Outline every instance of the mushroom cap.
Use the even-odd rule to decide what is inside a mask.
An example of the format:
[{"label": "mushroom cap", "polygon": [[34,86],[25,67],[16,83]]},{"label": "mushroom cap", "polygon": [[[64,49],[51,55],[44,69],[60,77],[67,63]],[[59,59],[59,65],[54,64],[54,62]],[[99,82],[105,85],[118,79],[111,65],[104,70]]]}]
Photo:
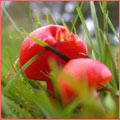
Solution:
[{"label": "mushroom cap", "polygon": [[76,91],[70,83],[70,79],[75,80],[80,87],[85,79],[88,86],[89,90],[93,88],[97,89],[97,90],[102,88],[105,85],[112,79],[112,75],[109,69],[105,65],[98,61],[92,59],[84,58],[80,58],[78,59],[74,59],[69,61],[64,67],[62,71],[59,75],[57,81],[58,79],[58,84],[60,91],[62,99],[62,101],[66,101],[71,98],[72,98],[77,95]]},{"label": "mushroom cap", "polygon": [[[47,43],[48,44],[52,46],[63,41],[67,41],[53,47],[62,53],[70,58],[70,59],[75,58],[82,57],[86,57],[80,54],[81,52],[88,55],[88,52],[86,44],[82,41],[81,41],[79,37],[69,33],[69,32],[65,27],[58,25],[49,25],[37,29],[33,31],[30,35],[31,36]],[[26,76],[30,79],[37,80],[49,80],[49,78],[44,74],[48,74],[50,72],[50,68],[48,64],[48,60],[51,58],[53,58],[55,59],[57,64],[63,66],[67,63],[66,62],[58,56],[48,50],[34,61],[24,72]],[[46,49],[45,48],[41,46],[28,37],[26,37],[23,42],[21,46],[20,54],[19,58],[20,68],[28,61],[34,56]],[[73,40],[69,41],[69,39],[70,38]]]}]

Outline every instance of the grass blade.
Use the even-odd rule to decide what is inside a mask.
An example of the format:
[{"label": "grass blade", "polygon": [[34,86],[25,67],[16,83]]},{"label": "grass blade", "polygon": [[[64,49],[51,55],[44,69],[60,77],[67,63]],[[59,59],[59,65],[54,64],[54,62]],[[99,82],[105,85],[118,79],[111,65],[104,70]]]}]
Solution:
[{"label": "grass blade", "polygon": [[33,30],[33,21],[31,11],[31,10],[29,6],[29,18],[31,30]]},{"label": "grass blade", "polygon": [[119,41],[119,36],[114,27],[110,19],[108,17],[108,23],[113,32],[116,36],[118,39]]},{"label": "grass blade", "polygon": [[65,20],[61,18],[61,21],[64,27],[68,28],[68,27],[64,21]]},{"label": "grass blade", "polygon": [[119,77],[118,70],[115,63],[111,50],[108,42],[107,43],[107,38],[104,36],[103,40],[105,41],[105,47],[106,45],[105,49],[106,47],[105,52],[106,50],[105,57],[105,62],[104,62],[110,69],[111,70],[114,77],[112,83],[113,81],[114,87],[116,84],[118,90],[119,88]]},{"label": "grass blade", "polygon": [[[119,41],[119,36],[114,27],[114,26],[111,21],[109,17],[107,17],[107,20],[109,25],[111,29],[118,39],[118,43]],[[99,2],[102,13],[104,14],[104,9],[101,4],[100,2]]]},{"label": "grass blade", "polygon": [[77,2],[75,2],[77,12],[81,21],[86,32],[91,45],[91,47],[93,50],[96,56],[98,55],[98,54],[95,47],[91,37],[89,31],[85,22],[85,19],[81,11],[81,8],[80,10]]},{"label": "grass blade", "polygon": [[34,10],[34,12],[35,14],[38,27],[38,28],[42,26],[41,22],[40,21],[39,16],[36,10]]},{"label": "grass blade", "polygon": [[111,60],[112,67],[113,71],[112,69],[115,79],[116,84],[117,86],[118,91],[119,89],[119,75],[118,71],[116,67],[116,65],[111,52],[110,47],[109,49]]},{"label": "grass blade", "polygon": [[48,13],[46,13],[46,17],[47,23],[48,25],[52,24],[50,22],[50,19]]},{"label": "grass blade", "polygon": [[59,107],[62,107],[62,103],[61,105],[62,101],[61,100],[59,88],[57,79],[56,79],[58,76],[61,70],[60,66],[59,68],[55,60],[54,59],[50,59],[49,61],[49,65],[51,70],[50,77],[52,81],[53,84],[56,97],[57,98]]},{"label": "grass blade", "polygon": [[49,9],[49,14],[51,17],[53,21],[57,26],[58,24],[54,17],[50,11]]},{"label": "grass blade", "polygon": [[[77,36],[77,31],[72,21],[71,20],[72,27],[73,25],[74,32]],[[73,32],[72,30],[71,33]]]},{"label": "grass blade", "polygon": [[104,23],[104,33],[106,33],[107,35],[108,31],[108,24],[107,19],[108,15],[106,14],[107,10],[106,12],[107,8],[107,1],[102,1],[103,9],[103,17],[104,21],[103,19]]},{"label": "grass blade", "polygon": [[[71,33],[73,31],[76,24],[79,17],[78,13],[73,23],[71,30]],[[81,4],[79,8],[81,10],[83,6],[84,2],[85,1],[81,1]]]},{"label": "grass blade", "polygon": [[99,28],[98,19],[97,18],[95,6],[93,1],[91,1],[90,4],[92,17],[93,19],[95,29],[95,33],[97,40],[98,47],[99,49],[99,53],[98,51],[99,54],[99,58],[101,62],[102,60],[102,49],[101,38]]},{"label": "grass blade", "polygon": [[48,49],[63,59],[68,62],[70,59],[66,56],[64,55],[53,47],[42,41],[41,41],[38,39],[28,35],[29,37],[30,38],[43,47],[44,47]]}]

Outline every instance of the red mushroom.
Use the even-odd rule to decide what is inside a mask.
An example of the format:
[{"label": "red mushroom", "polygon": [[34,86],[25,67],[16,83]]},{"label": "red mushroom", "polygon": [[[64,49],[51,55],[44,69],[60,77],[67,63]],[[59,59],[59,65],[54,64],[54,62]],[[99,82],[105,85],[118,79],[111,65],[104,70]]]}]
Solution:
[{"label": "red mushroom", "polygon": [[[105,85],[112,79],[112,75],[110,71],[105,65],[98,61],[86,58],[87,59],[81,58],[79,59],[74,59],[69,61],[65,66],[62,71],[59,75],[57,81],[58,79],[58,84],[60,91],[62,101],[65,105],[71,98],[73,98],[78,95],[77,94],[75,90],[71,84],[70,83],[69,79],[72,79],[76,81],[79,86],[82,85],[82,84],[84,80],[85,79],[88,85],[89,90],[93,88],[100,89]],[[68,76],[69,74],[69,78]]]},{"label": "red mushroom", "polygon": [[[64,27],[59,25],[47,25],[49,26],[42,27],[30,33],[30,37],[31,36],[45,42],[51,46],[61,42],[64,41],[66,41],[54,47],[56,49],[71,59],[76,58],[87,57],[83,55],[80,53],[88,54],[88,52],[86,44],[82,41],[81,41],[79,37],[72,34]],[[60,62],[62,67],[64,64],[65,66],[66,62],[55,54],[48,50],[48,51],[44,53],[44,54],[37,58],[37,60],[32,63],[24,72],[26,76],[30,79],[37,80],[48,80],[49,82],[49,79],[45,74],[49,74],[50,70],[48,63],[48,59],[52,57],[53,58],[55,59],[58,64],[58,66]],[[20,67],[21,67],[34,56],[44,50],[45,50],[45,48],[41,46],[28,37],[26,37],[22,44],[20,52],[19,63],[20,61]],[[44,74],[42,73],[46,73]]]}]

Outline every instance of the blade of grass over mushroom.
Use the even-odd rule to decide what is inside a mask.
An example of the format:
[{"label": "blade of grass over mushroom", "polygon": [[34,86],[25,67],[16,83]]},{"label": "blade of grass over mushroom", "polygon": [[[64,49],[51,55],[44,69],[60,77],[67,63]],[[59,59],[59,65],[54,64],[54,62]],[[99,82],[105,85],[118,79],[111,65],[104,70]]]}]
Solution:
[{"label": "blade of grass over mushroom", "polygon": [[38,28],[42,26],[41,22],[40,21],[39,16],[36,10],[34,10],[34,12],[35,14],[38,27]]},{"label": "blade of grass over mushroom", "polygon": [[48,13],[46,13],[46,20],[48,25],[50,25],[51,24],[50,19]]},{"label": "blade of grass over mushroom", "polygon": [[[76,16],[71,29],[71,32],[73,32],[75,26],[79,17],[78,13],[77,16]],[[81,1],[80,7],[78,8],[82,9],[84,2],[85,1]]]},{"label": "blade of grass over mushroom", "polygon": [[2,7],[3,10],[5,14],[6,14],[10,21],[16,29],[20,34],[22,37],[23,39],[24,37],[24,36],[19,28],[11,17],[8,13],[5,8]]},{"label": "blade of grass over mushroom", "polygon": [[67,61],[71,60],[66,56],[64,55],[53,47],[42,41],[40,41],[40,40],[29,35],[27,36],[30,38],[43,47],[44,47],[48,49],[60,57],[66,61]]},{"label": "blade of grass over mushroom", "polygon": [[50,76],[51,76],[52,81],[56,95],[56,99],[57,97],[59,107],[62,107],[62,105],[60,93],[58,85],[56,78],[56,76],[54,72],[51,72]]},{"label": "blade of grass over mushroom", "polygon": [[81,21],[86,32],[91,45],[91,47],[93,50],[95,54],[95,56],[98,56],[98,54],[93,42],[91,37],[89,31],[85,22],[85,19],[80,9],[79,10],[79,6],[77,2],[75,2],[77,12]]},{"label": "blade of grass over mushroom", "polygon": [[90,1],[91,12],[94,24],[95,29],[95,33],[97,40],[98,47],[99,49],[98,48],[99,52],[98,51],[99,54],[99,60],[102,61],[102,49],[101,38],[99,28],[98,19],[97,18],[95,6],[93,1]]},{"label": "blade of grass over mushroom", "polygon": [[59,74],[61,70],[61,68],[59,68],[55,60],[51,58],[49,61],[49,65],[52,72],[50,74],[51,79],[55,90],[56,95],[58,102],[60,108],[62,106],[61,102],[62,104],[61,100],[60,93],[58,85],[57,79],[56,79]]},{"label": "blade of grass over mushroom", "polygon": [[[119,36],[115,29],[113,24],[112,23],[109,17],[107,17],[107,20],[109,25],[111,29],[118,39],[118,43],[119,41]],[[99,3],[100,7],[103,14],[104,14],[104,9],[100,1]]]}]

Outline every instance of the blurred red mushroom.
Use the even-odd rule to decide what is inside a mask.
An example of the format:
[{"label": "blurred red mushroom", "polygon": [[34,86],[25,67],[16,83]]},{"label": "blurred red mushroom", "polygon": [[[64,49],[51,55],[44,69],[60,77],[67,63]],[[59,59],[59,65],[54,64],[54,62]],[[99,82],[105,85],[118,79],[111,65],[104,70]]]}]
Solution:
[{"label": "blurred red mushroom", "polygon": [[80,87],[85,79],[88,85],[88,89],[90,89],[95,88],[96,90],[100,89],[105,85],[112,79],[112,75],[110,71],[105,65],[98,61],[86,58],[87,59],[81,58],[79,59],[74,59],[69,61],[65,66],[62,71],[59,75],[57,81],[58,79],[58,85],[59,87],[62,100],[63,103],[65,103],[69,101],[70,99],[75,97],[76,95],[77,97],[77,93],[74,88],[73,85],[70,84],[70,80],[73,79]]},{"label": "blurred red mushroom", "polygon": [[[58,43],[62,42],[64,42],[54,47],[56,49],[71,59],[76,58],[87,57],[83,55],[80,53],[88,54],[88,52],[86,44],[82,41],[81,41],[79,37],[72,34],[64,27],[59,25],[50,25],[42,27],[38,29],[37,29],[31,33],[29,35],[40,40],[47,43],[47,44],[52,46]],[[48,50],[42,55],[35,60],[24,72],[26,76],[30,79],[37,80],[46,80],[50,81],[48,77],[45,74],[49,74],[50,70],[48,63],[48,59],[52,57],[53,58],[55,59],[58,65],[64,66],[67,63],[64,60],[52,52]],[[35,42],[30,38],[28,37],[26,37],[23,42],[21,47],[19,60],[20,64],[20,68],[34,56],[46,49]],[[46,73],[44,74],[42,73]]]}]

